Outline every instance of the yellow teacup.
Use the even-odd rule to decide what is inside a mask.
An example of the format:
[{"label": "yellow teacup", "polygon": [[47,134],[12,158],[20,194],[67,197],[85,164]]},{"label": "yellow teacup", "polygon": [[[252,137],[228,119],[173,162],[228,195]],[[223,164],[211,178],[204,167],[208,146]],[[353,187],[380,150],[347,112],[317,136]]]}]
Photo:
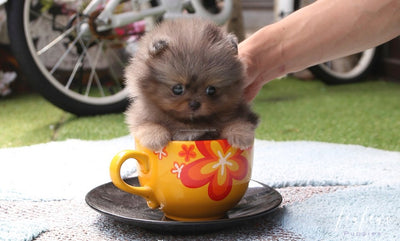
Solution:
[{"label": "yellow teacup", "polygon": [[[119,153],[113,158],[110,167],[110,174],[113,183],[121,190],[144,197],[147,201],[148,206],[153,209],[160,208],[168,219],[186,221],[197,221],[218,219],[223,217],[227,211],[235,206],[246,192],[251,175],[253,153],[253,149],[242,150],[233,147],[225,140],[203,140],[201,141],[172,141],[161,151],[155,152],[144,147],[136,141],[136,150],[126,150]],[[120,171],[122,164],[131,157],[138,161],[138,176],[141,187],[136,187],[128,184],[121,179]]]}]

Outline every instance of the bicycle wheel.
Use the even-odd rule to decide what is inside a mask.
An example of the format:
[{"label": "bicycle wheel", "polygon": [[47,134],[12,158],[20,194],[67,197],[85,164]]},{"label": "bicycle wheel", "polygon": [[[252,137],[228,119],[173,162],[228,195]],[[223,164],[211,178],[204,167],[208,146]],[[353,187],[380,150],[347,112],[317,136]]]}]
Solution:
[{"label": "bicycle wheel", "polygon": [[230,17],[232,12],[233,6],[233,0],[221,1],[223,0],[205,0],[201,1],[195,0],[191,0],[190,3],[193,12],[197,15],[211,20],[216,23],[220,25],[221,25],[227,22]]},{"label": "bicycle wheel", "polygon": [[310,67],[309,70],[313,73],[315,77],[327,84],[333,85],[336,84],[341,84],[358,82],[366,79],[366,78],[373,68],[373,65],[377,58],[376,49],[372,48],[363,52],[334,60]]},{"label": "bicycle wheel", "polygon": [[[7,2],[8,28],[14,54],[22,69],[32,86],[53,104],[69,112],[79,115],[92,115],[124,111],[128,103],[127,95],[123,82],[123,70],[130,55],[135,51],[136,41],[144,31],[145,26],[141,22],[137,22],[125,28],[99,33],[94,30],[94,14],[98,14],[101,9],[90,16],[86,16],[81,13],[90,0],[72,1],[13,0]],[[117,7],[118,11],[123,11],[126,7],[123,2]],[[82,31],[83,26],[90,26],[91,31]]]},{"label": "bicycle wheel", "polygon": [[[356,54],[341,58],[337,59],[313,66],[308,68],[314,75],[318,79],[329,85],[351,83],[362,81],[366,79],[366,78],[373,68],[374,64],[378,60],[377,48],[372,48]],[[300,0],[294,1],[294,9],[296,10],[309,4],[315,1],[313,0]]]}]

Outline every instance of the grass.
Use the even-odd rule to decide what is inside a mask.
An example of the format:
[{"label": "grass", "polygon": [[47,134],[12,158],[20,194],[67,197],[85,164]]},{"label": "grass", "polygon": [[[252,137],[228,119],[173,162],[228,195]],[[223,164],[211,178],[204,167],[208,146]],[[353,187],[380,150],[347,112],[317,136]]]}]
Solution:
[{"label": "grass", "polygon": [[123,114],[116,114],[88,117],[77,117],[61,110],[51,104],[37,94],[29,94],[27,95],[17,95],[6,99],[0,100],[0,148],[21,146],[47,142],[52,141],[57,141],[76,138],[77,139],[93,140],[108,139],[129,134],[124,122]]},{"label": "grass", "polygon": [[[400,85],[396,83],[380,81],[371,81],[349,85],[327,86],[318,81],[302,81],[290,78],[273,81],[265,85],[253,104],[254,110],[261,116],[261,122],[256,132],[256,137],[261,139],[281,141],[294,140],[304,140],[363,145],[382,149],[400,151]],[[54,107],[37,94],[19,95],[0,100],[0,148],[20,146],[76,138],[90,140],[109,139],[129,134],[122,114],[117,114],[89,117],[77,117]]]},{"label": "grass", "polygon": [[400,84],[381,81],[372,81],[348,85],[327,86],[318,81],[301,81],[289,78],[272,82],[264,87],[255,102],[254,107],[255,111],[260,114],[262,121],[256,133],[256,138],[280,141],[293,140],[308,140],[349,144],[356,144],[390,150],[400,151]]}]

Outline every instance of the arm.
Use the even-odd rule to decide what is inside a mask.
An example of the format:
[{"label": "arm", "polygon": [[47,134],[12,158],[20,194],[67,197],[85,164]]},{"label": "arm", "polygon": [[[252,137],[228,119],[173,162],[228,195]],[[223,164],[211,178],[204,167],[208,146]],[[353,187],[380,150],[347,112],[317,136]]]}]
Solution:
[{"label": "arm", "polygon": [[378,45],[390,40],[400,34],[400,1],[396,0],[319,0],[312,4],[295,12],[279,22],[264,27],[239,44],[239,56],[246,66],[247,79],[245,85],[245,99],[250,102],[256,95],[263,85],[269,81],[285,74],[301,70],[310,66],[348,55],[356,53]]}]

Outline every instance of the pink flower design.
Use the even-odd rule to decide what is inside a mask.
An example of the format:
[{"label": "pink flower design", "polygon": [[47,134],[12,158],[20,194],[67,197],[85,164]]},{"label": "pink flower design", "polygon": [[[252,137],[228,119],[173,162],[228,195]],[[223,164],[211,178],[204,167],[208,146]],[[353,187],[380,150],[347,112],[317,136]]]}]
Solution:
[{"label": "pink flower design", "polygon": [[190,145],[189,148],[187,145],[183,144],[182,147],[182,151],[178,152],[179,156],[184,157],[186,162],[189,162],[190,160],[190,158],[194,158],[196,157],[196,153],[194,151],[195,146],[194,145]]},{"label": "pink flower design", "polygon": [[246,157],[242,156],[243,150],[233,149],[231,148],[226,140],[220,140],[216,141],[196,141],[197,148],[204,157],[188,164],[183,167],[180,173],[181,181],[186,187],[193,188],[198,188],[208,184],[208,194],[211,199],[217,201],[224,199],[230,192],[232,188],[233,179],[237,180],[241,180],[245,178],[248,172],[248,163]]}]

